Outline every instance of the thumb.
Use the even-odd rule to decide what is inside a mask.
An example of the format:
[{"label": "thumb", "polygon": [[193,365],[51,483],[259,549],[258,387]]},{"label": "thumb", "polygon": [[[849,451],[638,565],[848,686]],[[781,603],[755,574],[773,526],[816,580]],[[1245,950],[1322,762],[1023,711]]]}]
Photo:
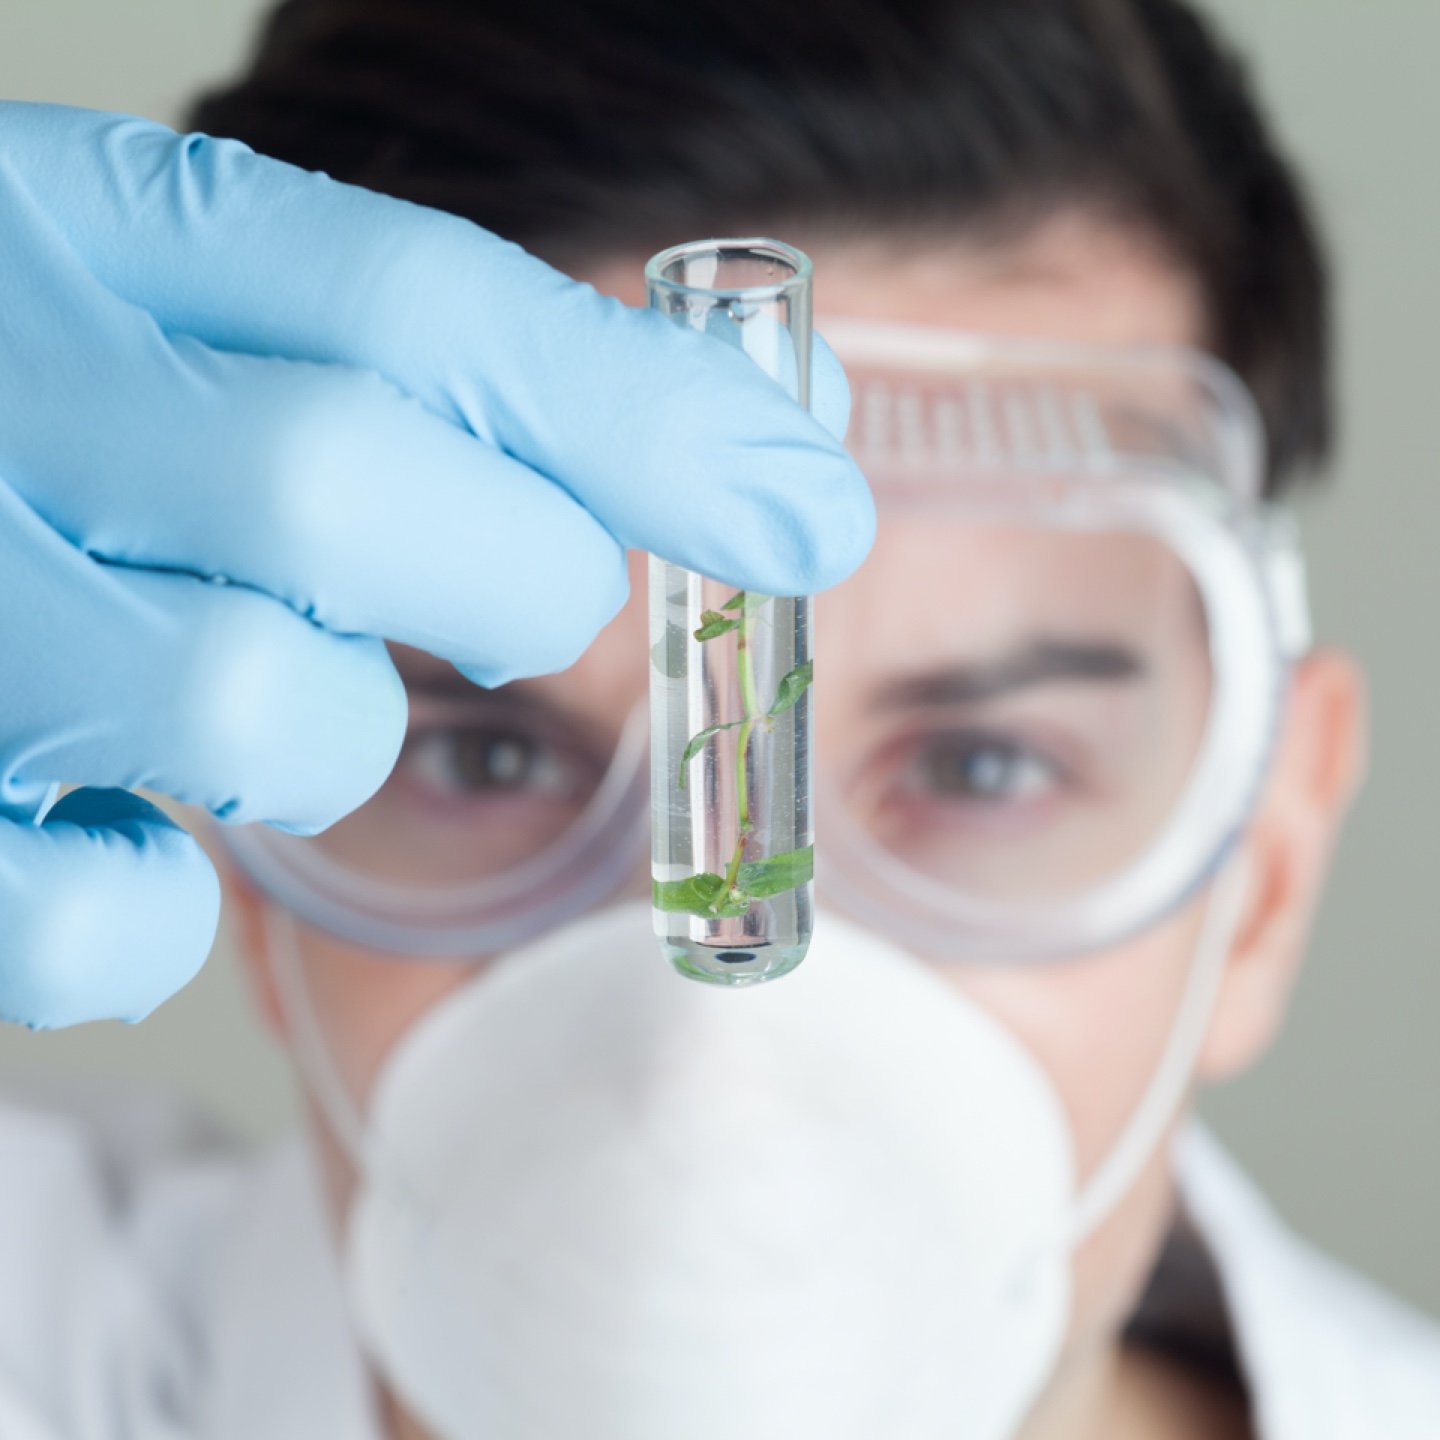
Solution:
[{"label": "thumb", "polygon": [[67,794],[38,826],[0,820],[0,915],[5,916],[0,945],[0,1019],[39,1029],[59,1028],[97,1019],[140,1020],[194,977],[213,943],[219,916],[219,880],[197,842],[150,803],[127,791],[88,789]]}]

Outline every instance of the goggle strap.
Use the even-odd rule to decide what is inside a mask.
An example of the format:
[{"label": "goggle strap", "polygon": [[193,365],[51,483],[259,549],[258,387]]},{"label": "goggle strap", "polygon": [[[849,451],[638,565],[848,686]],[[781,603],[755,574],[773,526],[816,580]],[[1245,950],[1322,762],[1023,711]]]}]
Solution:
[{"label": "goggle strap", "polygon": [[1113,1147],[1079,1193],[1067,1232],[1060,1240],[1067,1251],[1074,1250],[1115,1211],[1151,1160],[1181,1110],[1206,1039],[1243,916],[1249,889],[1249,856],[1244,850],[1233,854],[1216,875],[1207,898],[1187,982],[1176,1011],[1167,1045],[1145,1092]]},{"label": "goggle strap", "polygon": [[1266,506],[1260,517],[1261,562],[1276,622],[1279,642],[1284,656],[1289,662],[1298,659],[1312,648],[1314,637],[1307,568],[1299,527],[1290,511],[1280,506]]}]

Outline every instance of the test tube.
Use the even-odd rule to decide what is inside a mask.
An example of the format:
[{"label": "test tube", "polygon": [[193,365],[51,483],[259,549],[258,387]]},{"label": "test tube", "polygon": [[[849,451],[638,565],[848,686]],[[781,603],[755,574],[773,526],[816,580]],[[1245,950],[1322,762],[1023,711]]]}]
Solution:
[{"label": "test tube", "polygon": [[[652,556],[650,562],[650,677],[652,752],[652,899],[655,928],[662,952],[682,975],[730,987],[761,983],[793,971],[806,954],[812,927],[813,838],[811,812],[812,600],[741,591]],[[645,267],[650,305],[680,324],[740,349],[808,409],[811,348],[811,265],[804,253],[770,239],[701,240],[661,252]]]}]

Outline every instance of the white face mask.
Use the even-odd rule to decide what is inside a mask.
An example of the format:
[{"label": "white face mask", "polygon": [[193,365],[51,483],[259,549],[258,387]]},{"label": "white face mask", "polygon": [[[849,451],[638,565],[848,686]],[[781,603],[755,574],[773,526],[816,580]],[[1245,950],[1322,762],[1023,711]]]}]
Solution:
[{"label": "white face mask", "polygon": [[322,1050],[290,956],[280,957],[322,1102],[358,1142],[361,1178],[348,1233],[347,1271],[362,1338],[403,1401],[444,1440],[810,1440],[1001,1440],[1014,1434],[1051,1375],[1069,1322],[1070,1249],[1130,1185],[1179,1101],[1238,912],[1239,884],[1221,884],[1167,1060],[1109,1161],[1078,1197],[1071,1138],[1059,1098],[1039,1065],[1007,1031],[919,960],[828,914],[799,973],[761,991],[726,992],[683,982],[655,957],[648,906],[617,906],[514,953],[424,1017],[388,1057],[362,1133]]}]

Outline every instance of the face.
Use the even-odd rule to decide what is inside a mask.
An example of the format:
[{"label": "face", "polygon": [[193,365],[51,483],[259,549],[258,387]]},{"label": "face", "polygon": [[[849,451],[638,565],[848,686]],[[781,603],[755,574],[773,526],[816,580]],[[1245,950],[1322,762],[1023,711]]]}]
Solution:
[{"label": "face", "polygon": [[[817,764],[840,807],[919,869],[959,867],[990,895],[1024,900],[1031,885],[1081,885],[1124,860],[1172,806],[1200,742],[1211,682],[1202,611],[1185,570],[1159,545],[1133,535],[1066,537],[950,524],[882,506],[879,541],[862,570],[816,603],[816,672],[825,685],[814,723]],[[326,843],[364,868],[384,848],[387,874],[415,880],[483,866],[498,837],[531,853],[561,833],[599,782],[629,715],[644,698],[648,644],[643,557],[634,556],[632,601],[571,671],[482,695],[428,656],[396,653],[412,696],[411,737],[397,772],[359,824],[341,823]],[[794,236],[815,260],[817,327],[844,316],[1087,344],[1199,346],[1204,338],[1201,302],[1185,275],[1135,233],[1077,212],[992,248],[928,248],[907,252]],[[1201,923],[1204,896],[1124,944],[1062,964],[949,968],[942,972],[1007,1026],[1045,1068],[1068,1109],[1082,1174],[1091,1173],[1127,1122],[1167,1043]],[[1236,1067],[1262,1045],[1281,1010],[1337,814],[1354,780],[1358,699],[1353,676],[1341,661],[1318,657],[1298,680],[1275,774],[1251,838],[1251,900],[1204,1064],[1212,1071]],[[362,1103],[392,1045],[423,1013],[477,976],[475,967],[388,958],[303,930],[301,960],[343,1079]],[[1164,1155],[1159,1155],[1124,1203],[1077,1253],[1071,1355],[1081,1355],[1117,1330],[1154,1258],[1172,1207]],[[632,304],[644,304],[639,254],[582,277]],[[332,1145],[327,1147],[337,1209],[342,1212],[351,1176]],[[649,864],[637,863],[630,889],[648,896]],[[255,966],[262,997],[270,991],[258,942]],[[252,921],[259,901],[236,892]]]}]

